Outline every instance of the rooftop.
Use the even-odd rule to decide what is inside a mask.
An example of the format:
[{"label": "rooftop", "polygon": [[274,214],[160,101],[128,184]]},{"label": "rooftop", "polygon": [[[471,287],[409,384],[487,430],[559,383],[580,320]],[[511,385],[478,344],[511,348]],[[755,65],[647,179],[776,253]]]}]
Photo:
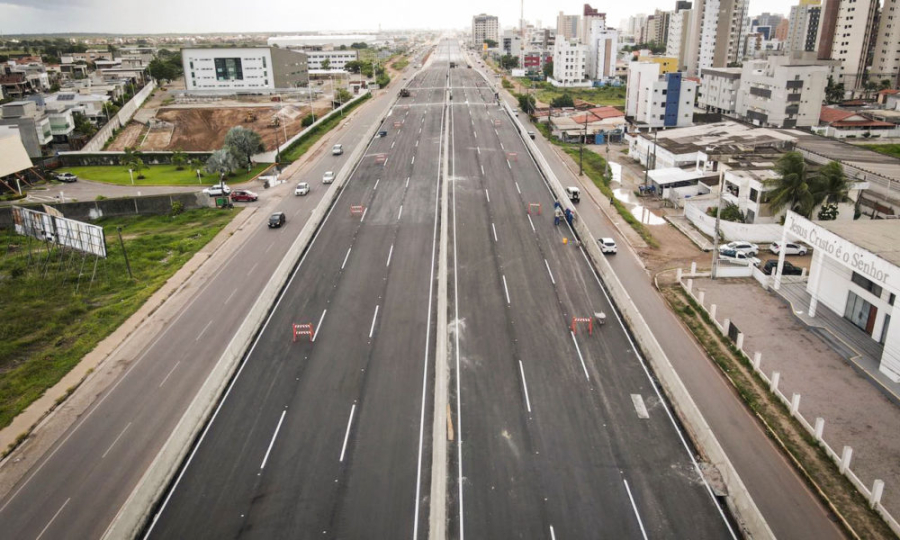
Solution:
[{"label": "rooftop", "polygon": [[658,146],[676,155],[693,153],[706,150],[712,147],[722,153],[735,153],[746,152],[760,146],[780,147],[787,143],[793,142],[794,138],[791,134],[783,133],[773,129],[755,127],[729,121],[658,131],[651,134],[642,132],[639,136],[651,142],[656,138]]},{"label": "rooftop", "polygon": [[853,221],[821,221],[816,223],[829,231],[854,244],[869,251],[896,266],[900,266],[900,244],[896,241],[900,233],[900,220],[868,220],[862,219]]},{"label": "rooftop", "polygon": [[836,139],[819,136],[799,130],[780,129],[776,131],[797,139],[797,149],[803,149],[877,175],[885,178],[900,179],[900,159],[892,156],[882,154],[865,148],[840,141]]},{"label": "rooftop", "polygon": [[697,169],[687,170],[674,167],[672,168],[665,168],[652,170],[648,172],[648,176],[657,184],[661,186],[666,186],[674,183],[701,179],[703,177],[712,176],[717,177],[719,173],[705,173]]}]

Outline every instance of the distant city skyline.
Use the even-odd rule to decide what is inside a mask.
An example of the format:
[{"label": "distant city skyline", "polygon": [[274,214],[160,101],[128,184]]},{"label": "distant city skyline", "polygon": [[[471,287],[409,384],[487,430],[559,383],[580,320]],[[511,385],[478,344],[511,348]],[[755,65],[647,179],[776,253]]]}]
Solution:
[{"label": "distant city skyline", "polygon": [[[461,30],[470,27],[472,15],[483,13],[499,16],[501,27],[517,26],[519,18],[519,2],[459,0],[450,4],[426,4],[413,0],[393,0],[383,3],[358,0],[347,0],[341,3],[339,13],[333,13],[334,4],[325,2],[313,3],[279,0],[267,2],[261,6],[236,0],[160,0],[138,6],[106,0],[0,0],[0,30],[1,34],[72,33],[147,34],[169,33],[345,31],[358,30],[397,29]],[[656,9],[674,10],[675,0],[634,0],[626,3],[588,2],[606,15],[610,25],[617,26],[622,19],[639,13],[650,14]],[[532,23],[539,20],[544,27],[554,27],[559,10],[569,14],[581,14],[584,2],[570,0],[554,3],[525,0],[525,18]],[[749,15],[765,12],[788,14],[790,5],[776,0],[751,0]]]}]

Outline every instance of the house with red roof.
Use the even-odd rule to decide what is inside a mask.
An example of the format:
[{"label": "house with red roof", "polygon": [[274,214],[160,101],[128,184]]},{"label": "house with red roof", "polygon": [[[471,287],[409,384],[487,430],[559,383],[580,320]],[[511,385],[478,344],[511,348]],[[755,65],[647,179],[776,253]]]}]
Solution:
[{"label": "house with red roof", "polygon": [[834,106],[823,106],[821,110],[819,125],[811,129],[817,134],[838,139],[857,138],[887,138],[900,137],[900,125],[873,118],[864,111],[857,111]]}]

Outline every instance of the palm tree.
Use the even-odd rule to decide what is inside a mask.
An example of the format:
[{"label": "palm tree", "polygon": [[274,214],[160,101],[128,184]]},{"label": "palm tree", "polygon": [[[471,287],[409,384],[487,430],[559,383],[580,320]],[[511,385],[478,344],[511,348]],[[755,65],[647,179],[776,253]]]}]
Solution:
[{"label": "palm tree", "polygon": [[787,152],[777,162],[775,169],[779,177],[766,182],[766,186],[774,188],[769,191],[769,202],[771,210],[776,213],[785,207],[808,218],[817,203],[816,197],[815,178],[810,175],[803,157],[799,152]]},{"label": "palm tree", "polygon": [[831,161],[816,172],[815,177],[815,185],[814,189],[816,197],[818,203],[836,204],[848,201],[849,183],[842,166],[839,162]]},{"label": "palm tree", "polygon": [[171,163],[176,166],[176,170],[180,171],[184,169],[185,165],[188,161],[187,154],[183,151],[177,148],[173,153],[171,157]]}]

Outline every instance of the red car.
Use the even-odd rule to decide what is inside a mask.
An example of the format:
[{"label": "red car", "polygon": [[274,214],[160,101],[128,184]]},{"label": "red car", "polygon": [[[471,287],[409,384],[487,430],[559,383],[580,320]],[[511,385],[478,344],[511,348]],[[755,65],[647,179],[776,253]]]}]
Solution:
[{"label": "red car", "polygon": [[231,194],[232,201],[237,202],[253,202],[258,200],[258,196],[256,193],[246,190],[234,190]]}]

